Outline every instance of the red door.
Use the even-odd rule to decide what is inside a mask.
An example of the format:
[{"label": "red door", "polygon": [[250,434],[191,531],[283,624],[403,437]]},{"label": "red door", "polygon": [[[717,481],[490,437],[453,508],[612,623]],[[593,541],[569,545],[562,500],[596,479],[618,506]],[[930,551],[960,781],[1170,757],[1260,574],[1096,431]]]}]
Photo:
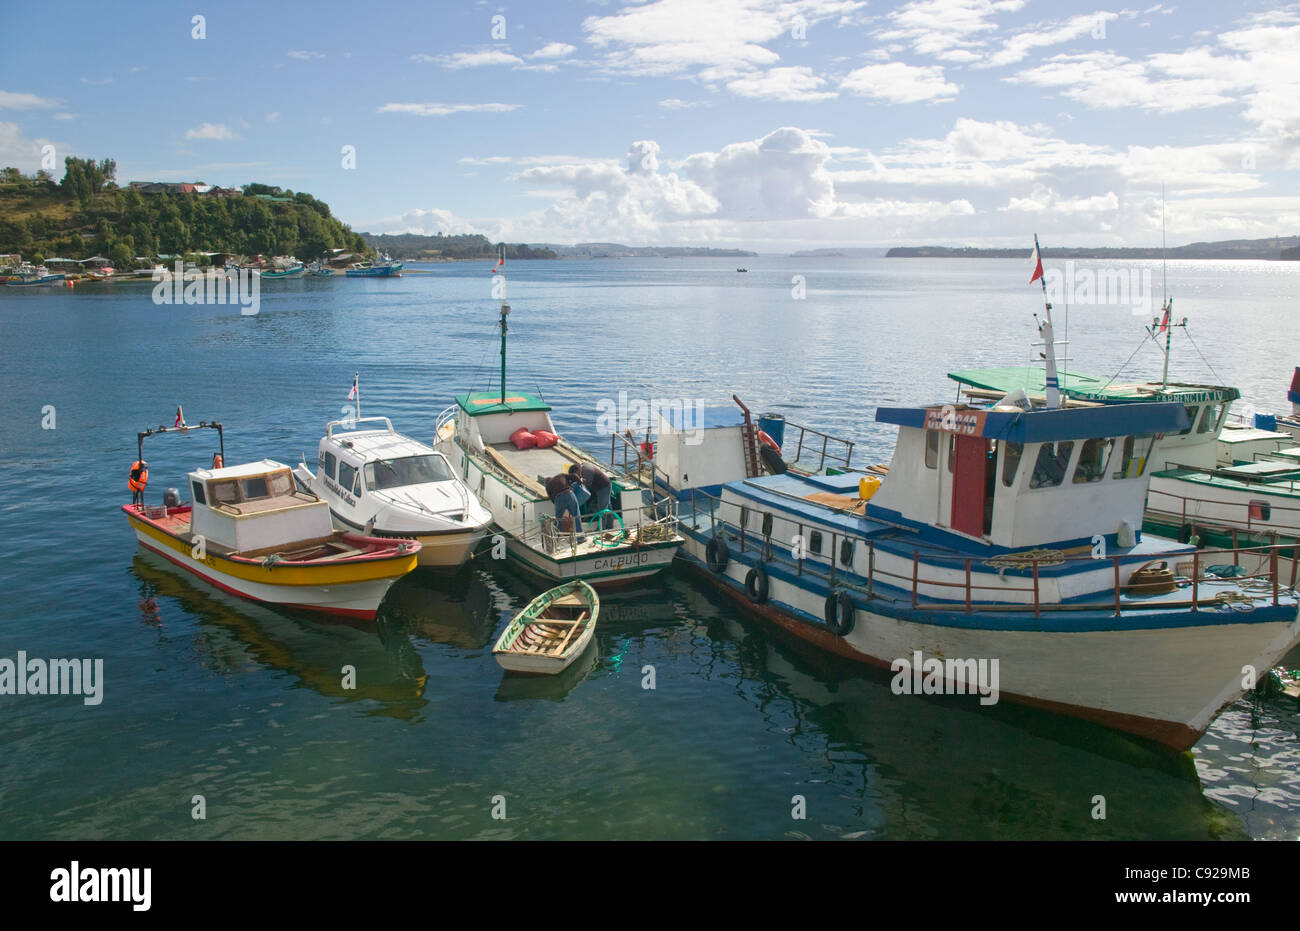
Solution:
[{"label": "red door", "polygon": [[986,470],[988,466],[987,441],[984,437],[954,436],[956,447],[952,492],[951,526],[955,530],[976,536],[983,536],[986,486]]}]

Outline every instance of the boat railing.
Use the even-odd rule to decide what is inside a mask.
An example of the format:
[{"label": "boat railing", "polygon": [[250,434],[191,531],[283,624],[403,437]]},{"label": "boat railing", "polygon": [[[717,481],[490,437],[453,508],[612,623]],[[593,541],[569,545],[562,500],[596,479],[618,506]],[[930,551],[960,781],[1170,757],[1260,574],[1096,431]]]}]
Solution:
[{"label": "boat railing", "polygon": [[434,438],[434,442],[436,443],[441,433],[442,429],[446,424],[455,419],[458,409],[458,405],[451,405],[439,413],[435,419]]},{"label": "boat railing", "polygon": [[[1241,502],[1199,498],[1151,488],[1148,493],[1148,510],[1160,516],[1177,517],[1180,529],[1187,531],[1189,536],[1197,534],[1198,530],[1206,530],[1232,536],[1235,548],[1240,530],[1250,534],[1277,537],[1300,538],[1300,507],[1280,505],[1272,501],[1261,500]],[[1215,515],[1202,515],[1200,506],[1214,507],[1220,513]],[[1279,514],[1287,523],[1275,519]],[[1261,486],[1260,491],[1267,492],[1267,487]],[[1157,498],[1165,506],[1156,505]]]},{"label": "boat railing", "polygon": [[[599,530],[590,524],[592,515],[584,515],[584,529],[580,534],[574,524],[567,531],[553,514],[540,514],[531,526],[526,524],[516,537],[526,545],[540,549],[548,555],[571,555],[577,553],[585,541],[593,536],[615,535],[616,542],[606,541],[602,544],[612,552],[625,547],[637,547],[652,543],[670,541],[679,535],[676,502],[669,499],[657,503],[615,512],[626,523],[630,511],[637,516],[630,526],[620,525],[618,520],[613,521],[613,529]],[[621,530],[626,530],[622,539],[616,539]]]},{"label": "boat railing", "polygon": [[[1199,611],[1206,608],[1252,610],[1261,599],[1277,606],[1284,596],[1299,599],[1295,588],[1300,577],[1300,545],[1282,544],[1115,555],[1076,554],[1069,550],[1035,550],[986,558],[912,551],[910,571],[891,571],[878,565],[876,540],[863,534],[796,521],[794,541],[773,541],[771,513],[693,490],[696,501],[693,527],[699,529],[706,501],[712,535],[726,534],[738,543],[741,556],[752,553],[752,561],[778,565],[800,577],[808,575],[826,582],[829,588],[855,591],[866,598],[905,604],[915,611],[954,612],[1032,612],[1037,618],[1047,611],[1108,611],[1118,617],[1126,611],[1164,609]],[[1051,568],[1054,576],[1070,565],[1107,567],[1110,585],[1095,592],[1105,600],[1057,600],[1044,598],[1042,570]],[[1172,562],[1175,586],[1188,592],[1187,598],[1153,599],[1151,588],[1132,583],[1130,576],[1140,566]],[[812,554],[807,543],[813,530],[829,537],[829,549]],[[1205,584],[1214,584],[1213,594],[1203,598]],[[998,584],[987,584],[988,577],[996,571]],[[946,578],[933,573],[947,569]]]},{"label": "boat railing", "polygon": [[[782,455],[788,462],[795,463],[811,472],[820,472],[829,463],[837,467],[849,468],[855,443],[788,420],[785,423],[785,444],[782,448]],[[792,430],[799,430],[793,457],[788,456],[789,442]],[[807,463],[803,463],[803,457],[806,450],[810,457]],[[816,466],[810,465],[813,461],[812,457],[816,457]]]}]

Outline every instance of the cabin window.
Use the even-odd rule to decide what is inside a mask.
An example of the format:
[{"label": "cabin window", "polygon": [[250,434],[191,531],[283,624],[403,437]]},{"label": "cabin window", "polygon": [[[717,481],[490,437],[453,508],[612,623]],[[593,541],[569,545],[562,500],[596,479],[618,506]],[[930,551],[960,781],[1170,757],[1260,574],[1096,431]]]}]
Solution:
[{"label": "cabin window", "polygon": [[336,458],[334,454],[327,452],[324,456],[324,465],[325,475],[327,478],[334,479],[336,474]]},{"label": "cabin window", "polygon": [[1204,407],[1202,416],[1197,429],[1197,434],[1204,434],[1213,432],[1217,419],[1217,406],[1211,404]]},{"label": "cabin window", "polygon": [[365,485],[371,490],[382,490],[420,484],[448,481],[454,477],[447,463],[440,455],[426,454],[367,463],[364,468]]},{"label": "cabin window", "polygon": [[357,475],[357,469],[353,466],[345,462],[340,461],[338,471],[338,483],[345,493],[352,489]]},{"label": "cabin window", "polygon": [[192,484],[192,503],[200,505],[206,504],[206,500],[203,483],[195,481]]},{"label": "cabin window", "polygon": [[925,464],[928,469],[936,469],[938,460],[939,440],[940,435],[938,430],[926,430],[926,437]]},{"label": "cabin window", "polygon": [[291,474],[287,471],[272,473],[269,477],[270,494],[277,497],[290,495],[294,490],[293,480]]},{"label": "cabin window", "polygon": [[238,480],[231,479],[229,480],[211,482],[209,486],[212,496],[212,505],[234,505],[239,499]]},{"label": "cabin window", "polygon": [[1001,445],[1003,449],[1002,460],[1002,479],[1004,486],[1011,488],[1014,484],[1018,469],[1023,453],[1023,443],[1006,442]]},{"label": "cabin window", "polygon": [[854,541],[849,539],[845,539],[840,542],[839,558],[841,566],[851,567],[853,558],[854,548]]},{"label": "cabin window", "polygon": [[242,499],[246,501],[266,498],[270,496],[267,477],[263,475],[240,480]]},{"label": "cabin window", "polygon": [[1062,483],[1073,451],[1074,441],[1060,441],[1058,442],[1048,442],[1041,444],[1030,481],[1030,488],[1057,487]]},{"label": "cabin window", "polygon": [[1084,441],[1072,481],[1076,484],[1096,482],[1104,478],[1109,457],[1114,445],[1114,439],[1093,438]]},{"label": "cabin window", "polygon": [[1187,435],[1194,429],[1197,423],[1197,417],[1200,410],[1197,405],[1186,405],[1185,407],[1188,419],[1188,426],[1184,429],[1179,431],[1178,435]]},{"label": "cabin window", "polygon": [[770,513],[764,513],[762,519],[762,535],[769,538],[772,534],[773,526],[773,515]]},{"label": "cabin window", "polygon": [[1121,453],[1112,476],[1117,479],[1135,478],[1144,475],[1148,460],[1155,438],[1151,435],[1145,436],[1129,436],[1124,438],[1121,447]]},{"label": "cabin window", "polygon": [[811,531],[809,539],[809,552],[820,555],[822,553],[823,539],[822,531]]},{"label": "cabin window", "polygon": [[955,474],[956,445],[955,436],[951,434],[944,434],[947,447],[947,471],[951,474]]}]

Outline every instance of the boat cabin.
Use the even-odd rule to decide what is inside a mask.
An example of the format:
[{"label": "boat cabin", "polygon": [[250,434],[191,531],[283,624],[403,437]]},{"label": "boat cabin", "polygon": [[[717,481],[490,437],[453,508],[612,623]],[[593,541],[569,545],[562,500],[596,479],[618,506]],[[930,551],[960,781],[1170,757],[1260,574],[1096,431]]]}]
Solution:
[{"label": "boat cabin", "polygon": [[660,412],[657,427],[657,442],[655,450],[655,464],[672,494],[679,495],[688,489],[699,489],[713,495],[719,494],[722,484],[747,476],[743,436],[744,418],[739,408],[734,405],[704,407],[688,424],[686,415],[696,412],[677,409]]},{"label": "boat cabin", "polygon": [[459,395],[455,398],[457,406],[456,435],[474,451],[481,453],[484,448],[509,442],[510,435],[523,426],[531,432],[539,430],[556,432],[549,415],[551,407],[538,396],[522,392],[511,392],[503,399],[500,392],[481,392]]},{"label": "boat cabin", "polygon": [[289,544],[326,538],[334,534],[327,502],[297,489],[289,466],[270,460],[192,472],[188,476],[192,498],[191,533],[219,546],[241,553],[248,553]]},{"label": "boat cabin", "polygon": [[899,426],[899,437],[887,476],[866,507],[866,516],[887,522],[937,529],[1009,549],[1088,543],[1097,533],[1131,547],[1141,524],[1150,471],[1164,436],[1187,427],[1186,407],[1175,403],[1136,403],[1119,406],[1013,411],[949,405],[914,408],[879,408],[876,421]]},{"label": "boat cabin", "polygon": [[[367,417],[356,420],[330,422],[318,447],[318,476],[328,490],[354,507],[367,493],[433,483],[455,481],[454,471],[445,457],[424,444],[398,433],[387,417]],[[383,424],[383,429],[362,429],[359,425],[371,421]],[[457,495],[453,503],[463,512],[465,502]]]}]

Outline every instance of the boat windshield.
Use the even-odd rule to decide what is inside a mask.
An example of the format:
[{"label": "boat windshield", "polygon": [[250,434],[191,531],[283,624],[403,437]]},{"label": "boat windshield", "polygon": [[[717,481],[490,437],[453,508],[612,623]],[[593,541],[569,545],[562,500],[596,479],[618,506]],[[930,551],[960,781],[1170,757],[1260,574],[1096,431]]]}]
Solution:
[{"label": "boat windshield", "polygon": [[365,475],[366,485],[369,490],[383,490],[418,484],[446,481],[453,479],[453,474],[447,464],[439,455],[427,454],[367,463],[365,467]]}]

